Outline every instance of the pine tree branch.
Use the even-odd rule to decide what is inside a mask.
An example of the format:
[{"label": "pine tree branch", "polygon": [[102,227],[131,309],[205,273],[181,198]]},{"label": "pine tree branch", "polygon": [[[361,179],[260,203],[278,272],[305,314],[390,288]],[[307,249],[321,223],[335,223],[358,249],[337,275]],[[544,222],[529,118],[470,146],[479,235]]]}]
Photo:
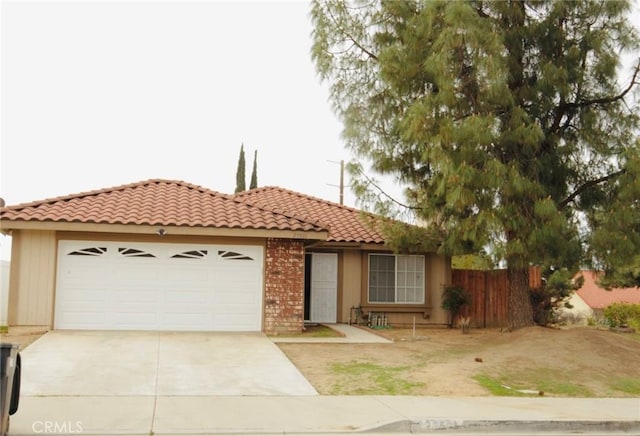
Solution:
[{"label": "pine tree branch", "polygon": [[632,90],[635,85],[639,85],[640,81],[637,81],[640,70],[640,63],[639,61],[634,70],[633,76],[628,86],[619,94],[614,96],[608,97],[603,97],[595,99],[580,101],[581,102],[566,103],[559,105],[559,109],[568,109],[581,108],[590,106],[595,105],[603,105],[611,103],[618,101],[622,99]]},{"label": "pine tree branch", "polygon": [[327,13],[330,15],[331,19],[335,25],[338,32],[345,36],[354,45],[358,48],[364,53],[368,55],[372,60],[378,61],[378,57],[374,54],[365,48],[349,33],[345,30],[339,25],[337,20],[332,12],[330,7],[327,7]]},{"label": "pine tree branch", "polygon": [[564,209],[570,202],[574,201],[577,196],[589,189],[602,183],[604,183],[616,178],[626,173],[627,170],[623,168],[623,169],[599,178],[585,182],[572,192],[569,196],[559,203],[559,209]]},{"label": "pine tree branch", "polygon": [[367,180],[367,184],[371,185],[381,194],[389,200],[397,205],[409,210],[416,210],[421,209],[418,207],[410,206],[399,201],[393,197],[380,187],[376,182],[361,171],[358,173]]}]

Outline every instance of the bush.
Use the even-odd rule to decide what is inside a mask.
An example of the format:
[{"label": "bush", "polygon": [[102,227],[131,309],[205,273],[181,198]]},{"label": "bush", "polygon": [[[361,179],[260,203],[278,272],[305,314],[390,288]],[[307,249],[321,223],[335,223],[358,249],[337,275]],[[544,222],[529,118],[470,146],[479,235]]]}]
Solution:
[{"label": "bush", "polygon": [[604,309],[604,316],[607,323],[610,327],[631,326],[637,329],[640,329],[640,304],[614,303]]},{"label": "bush", "polygon": [[459,286],[448,286],[443,289],[441,308],[449,311],[451,317],[449,326],[452,326],[455,318],[463,307],[471,304],[471,297],[465,289]]},{"label": "bush", "polygon": [[561,321],[559,310],[564,307],[571,308],[568,302],[573,292],[582,286],[584,279],[580,277],[574,280],[574,273],[566,269],[561,269],[549,272],[544,285],[537,289],[530,289],[530,295],[535,323],[543,326],[556,323]]}]

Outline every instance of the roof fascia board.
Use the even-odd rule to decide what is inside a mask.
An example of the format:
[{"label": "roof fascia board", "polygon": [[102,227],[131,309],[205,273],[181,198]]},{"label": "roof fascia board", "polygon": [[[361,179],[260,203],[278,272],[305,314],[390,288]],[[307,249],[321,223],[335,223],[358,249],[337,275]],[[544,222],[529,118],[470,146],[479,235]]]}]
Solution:
[{"label": "roof fascia board", "polygon": [[274,238],[309,240],[327,240],[329,231],[302,231],[271,229],[231,228],[198,227],[151,225],[98,224],[94,223],[74,223],[46,221],[2,221],[0,225],[0,232],[9,234],[12,229],[27,230],[41,230],[112,233],[147,234],[157,234],[160,228],[164,229],[165,234],[176,235],[215,236]]}]

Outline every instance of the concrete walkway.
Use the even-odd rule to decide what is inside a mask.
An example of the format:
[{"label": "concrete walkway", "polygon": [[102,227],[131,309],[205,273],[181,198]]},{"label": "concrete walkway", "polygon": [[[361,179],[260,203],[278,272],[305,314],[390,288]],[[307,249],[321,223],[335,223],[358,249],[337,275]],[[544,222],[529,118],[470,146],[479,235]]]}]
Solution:
[{"label": "concrete walkway", "polygon": [[289,337],[275,336],[271,337],[271,341],[278,343],[392,343],[392,341],[385,338],[372,332],[352,325],[342,324],[323,324],[342,334],[342,337]]},{"label": "concrete walkway", "polygon": [[566,433],[609,432],[640,435],[640,399],[594,399],[471,397],[464,398],[387,396],[272,396],[238,397],[180,396],[32,397],[22,398],[18,413],[11,417],[11,435],[32,435],[45,433],[44,426],[49,425],[48,434],[127,435],[254,434],[293,434],[366,431],[382,433],[425,433],[437,430],[459,431],[469,433],[505,432],[535,434],[541,432]]}]

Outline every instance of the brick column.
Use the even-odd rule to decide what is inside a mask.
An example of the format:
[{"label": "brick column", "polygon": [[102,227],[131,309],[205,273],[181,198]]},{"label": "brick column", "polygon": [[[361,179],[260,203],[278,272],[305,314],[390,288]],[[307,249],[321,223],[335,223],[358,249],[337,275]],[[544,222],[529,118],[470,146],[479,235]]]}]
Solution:
[{"label": "brick column", "polygon": [[267,334],[297,333],[302,331],[304,320],[304,247],[301,241],[285,239],[276,239],[268,238],[266,245],[264,329]]}]

